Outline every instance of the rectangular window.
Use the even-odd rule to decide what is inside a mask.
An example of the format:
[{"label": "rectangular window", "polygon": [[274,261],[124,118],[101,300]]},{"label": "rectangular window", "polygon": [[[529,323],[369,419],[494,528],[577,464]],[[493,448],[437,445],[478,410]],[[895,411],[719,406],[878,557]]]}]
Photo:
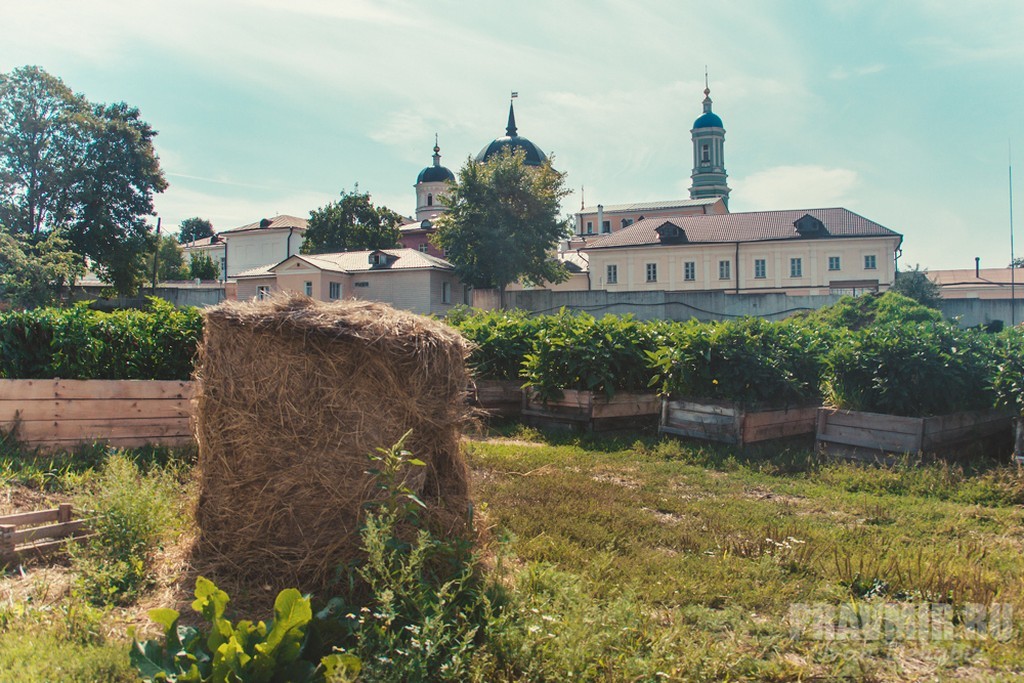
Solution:
[{"label": "rectangular window", "polygon": [[829,256],[828,259],[828,271],[837,271],[841,270],[841,262],[840,257],[836,256]]},{"label": "rectangular window", "polygon": [[451,282],[442,282],[442,303],[447,304],[451,303]]},{"label": "rectangular window", "polygon": [[329,298],[332,300],[337,300],[341,298],[341,283],[335,282],[329,282]]},{"label": "rectangular window", "polygon": [[257,287],[257,300],[263,300],[269,297],[271,287],[262,285]]},{"label": "rectangular window", "polygon": [[426,243],[419,245],[418,250],[421,253],[427,253],[430,246]]},{"label": "rectangular window", "polygon": [[593,223],[590,221],[587,222],[587,226],[586,233],[589,234],[593,234]]},{"label": "rectangular window", "polygon": [[608,264],[606,272],[606,280],[607,284],[617,284],[617,265],[613,264]]},{"label": "rectangular window", "polygon": [[621,222],[623,228],[630,226],[634,221],[630,218],[623,218]]},{"label": "rectangular window", "polygon": [[766,279],[766,259],[755,259],[754,264],[754,275],[755,279]]},{"label": "rectangular window", "polygon": [[602,224],[601,229],[602,233],[610,233],[610,221],[603,221]]},{"label": "rectangular window", "polygon": [[313,294],[313,285],[312,281],[305,281],[304,286],[304,291],[306,295],[311,297]]},{"label": "rectangular window", "polygon": [[798,257],[790,259],[790,277],[794,278],[798,278],[802,277],[802,259]]},{"label": "rectangular window", "polygon": [[727,280],[731,279],[731,261],[727,260],[720,260],[719,263],[719,278],[722,280]]},{"label": "rectangular window", "polygon": [[873,270],[877,268],[876,255],[864,255],[864,268],[867,270]]},{"label": "rectangular window", "polygon": [[684,262],[684,281],[695,281],[695,262],[691,261],[686,261],[688,262]]},{"label": "rectangular window", "polygon": [[653,282],[657,282],[657,263],[647,263],[646,266],[646,281],[649,283]]}]

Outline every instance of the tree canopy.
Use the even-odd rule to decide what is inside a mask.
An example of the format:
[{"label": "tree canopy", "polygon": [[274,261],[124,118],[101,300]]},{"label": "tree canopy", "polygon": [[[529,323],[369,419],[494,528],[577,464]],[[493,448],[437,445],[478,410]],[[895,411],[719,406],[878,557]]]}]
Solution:
[{"label": "tree canopy", "polygon": [[139,110],[124,103],[93,104],[39,67],[26,66],[0,76],[0,221],[11,234],[25,236],[32,242],[52,233],[65,239],[82,263],[87,258],[100,277],[123,293],[132,293],[145,278],[146,255],[153,249],[154,237],[144,218],[153,214],[153,196],[167,188],[152,141],[157,133],[140,117]]},{"label": "tree canopy", "polygon": [[398,243],[400,235],[398,227],[404,219],[401,215],[383,206],[374,206],[368,193],[359,193],[358,188],[352,192],[342,191],[339,200],[311,212],[301,252],[307,254],[394,248]]},{"label": "tree canopy", "polygon": [[55,303],[64,287],[82,275],[84,267],[71,251],[68,242],[55,234],[36,239],[21,235],[14,235],[0,227],[0,300],[20,308],[31,308]]},{"label": "tree canopy", "polygon": [[482,164],[469,158],[458,174],[458,182],[448,192],[446,200],[448,211],[439,217],[433,241],[445,250],[446,257],[455,267],[456,273],[463,282],[477,288],[497,288],[503,292],[508,284],[521,280],[535,283],[564,281],[568,276],[567,270],[552,254],[559,241],[569,235],[569,220],[560,217],[560,201],[571,192],[565,186],[565,175],[552,168],[550,159],[538,167],[524,165],[525,152],[505,149]]},{"label": "tree canopy", "polygon": [[927,269],[922,270],[919,265],[915,265],[913,270],[897,271],[894,283],[890,290],[914,300],[921,304],[930,308],[938,308],[941,301],[941,294],[939,286],[927,276]]},{"label": "tree canopy", "polygon": [[176,238],[172,235],[162,235],[159,239],[158,246],[149,256],[147,260],[147,273],[152,276],[154,263],[153,262],[154,256],[157,257],[157,282],[188,280],[190,271],[185,262],[184,253]]},{"label": "tree canopy", "polygon": [[218,265],[208,253],[202,252],[191,254],[189,266],[189,276],[191,279],[210,280],[218,280],[220,277],[220,269]]},{"label": "tree canopy", "polygon": [[183,244],[214,236],[212,223],[208,220],[198,217],[191,217],[181,221],[178,236],[179,243]]}]

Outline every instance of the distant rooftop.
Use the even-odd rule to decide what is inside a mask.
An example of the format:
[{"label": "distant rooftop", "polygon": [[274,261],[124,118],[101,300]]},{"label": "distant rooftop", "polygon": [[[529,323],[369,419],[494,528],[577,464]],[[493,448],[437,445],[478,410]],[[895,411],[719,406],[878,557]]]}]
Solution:
[{"label": "distant rooftop", "polygon": [[[669,209],[708,205],[721,201],[721,197],[711,197],[696,199],[682,199],[610,205],[603,205],[603,211],[606,213]],[[595,213],[599,210],[597,205],[582,208],[579,213]]]},{"label": "distant rooftop", "polygon": [[[235,278],[263,277],[272,275],[276,267],[291,258],[298,258],[322,270],[343,273],[361,272],[385,269],[373,267],[369,262],[369,257],[375,250],[358,251],[311,255],[307,254],[299,254],[291,256],[277,263],[269,264],[238,273]],[[378,250],[394,258],[386,270],[419,269],[436,268],[450,271],[454,267],[446,260],[412,249],[384,249]]]},{"label": "distant rooftop", "polygon": [[221,231],[219,234],[243,232],[264,229],[281,229],[294,228],[303,230],[307,229],[308,225],[307,219],[289,215],[279,215],[269,219],[265,218],[255,222],[241,226]]}]

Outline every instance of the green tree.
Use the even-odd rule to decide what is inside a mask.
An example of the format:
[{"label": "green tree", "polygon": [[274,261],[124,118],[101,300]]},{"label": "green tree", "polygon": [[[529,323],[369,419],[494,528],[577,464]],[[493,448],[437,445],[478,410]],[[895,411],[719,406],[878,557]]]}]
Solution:
[{"label": "green tree", "polygon": [[56,302],[66,286],[82,275],[83,265],[70,250],[70,245],[62,238],[55,234],[35,238],[24,235],[12,235],[0,225],[0,301],[8,305],[19,308],[31,308],[48,305]]},{"label": "green tree", "polygon": [[185,262],[184,252],[173,235],[164,235],[159,238],[158,247],[148,256],[146,273],[152,278],[154,253],[157,258],[157,281],[160,282],[189,279],[189,269]]},{"label": "green tree", "polygon": [[404,219],[401,215],[383,206],[374,206],[368,193],[359,193],[358,188],[352,192],[342,191],[339,200],[311,212],[301,252],[307,254],[394,248],[398,243],[400,235],[398,227]]},{"label": "green tree", "polygon": [[927,269],[922,270],[918,264],[911,270],[897,271],[894,283],[890,290],[912,299],[925,306],[937,309],[941,301],[941,292],[939,286],[927,276]]},{"label": "green tree", "polygon": [[133,293],[145,277],[146,256],[153,248],[154,240],[144,218],[153,214],[153,195],[167,188],[153,145],[156,132],[141,118],[138,110],[122,102],[110,105],[90,104],[84,97],[73,93],[61,80],[36,67],[27,66],[0,76],[0,220],[15,234],[37,235],[54,232],[66,238],[80,259],[88,259],[101,278],[123,293]]},{"label": "green tree", "polygon": [[1016,257],[1011,262],[1008,267],[1013,268],[1024,268],[1024,257]]},{"label": "green tree", "polygon": [[218,265],[208,253],[200,252],[192,255],[190,260],[189,269],[189,279],[212,280],[218,280],[220,277],[220,270]]},{"label": "green tree", "polygon": [[208,220],[198,217],[191,217],[181,221],[178,236],[178,241],[183,244],[210,237],[214,234],[212,223]]},{"label": "green tree", "polygon": [[558,242],[570,234],[569,221],[560,217],[560,201],[571,192],[565,187],[566,175],[553,169],[549,160],[538,167],[525,166],[523,150],[505,150],[482,164],[469,159],[458,175],[458,184],[452,186],[446,199],[448,211],[439,217],[433,238],[436,244],[446,250],[446,257],[455,267],[456,273],[462,281],[476,288],[499,288],[504,305],[504,291],[508,284],[521,280],[535,283],[564,281],[568,276],[567,270],[552,254]]}]

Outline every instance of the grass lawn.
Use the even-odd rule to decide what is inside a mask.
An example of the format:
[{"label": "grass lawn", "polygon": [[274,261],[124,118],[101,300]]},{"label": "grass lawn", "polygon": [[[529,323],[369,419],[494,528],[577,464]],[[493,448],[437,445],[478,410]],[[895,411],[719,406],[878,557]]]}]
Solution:
[{"label": "grass lawn", "polygon": [[[1020,622],[1024,615],[1024,477],[1014,468],[995,466],[972,474],[947,465],[875,467],[820,462],[806,450],[764,449],[741,456],[734,449],[668,440],[613,440],[547,436],[528,429],[512,429],[508,437],[472,442],[468,450],[476,481],[475,496],[499,545],[497,563],[515,579],[536,618],[527,626],[546,636],[528,643],[537,653],[536,677],[562,681],[582,677],[604,680],[857,679],[878,680],[1015,679],[1024,668]],[[896,624],[887,631],[811,628],[799,635],[809,613],[836,615],[841,605],[863,618],[887,613]],[[1013,628],[982,639],[957,622],[972,615],[970,604],[1009,606]],[[901,623],[937,602],[935,618]],[[793,605],[814,605],[815,613]]]},{"label": "grass lawn", "polygon": [[[746,451],[650,437],[602,438],[548,435],[513,425],[465,444],[474,475],[475,518],[487,531],[483,556],[502,605],[477,656],[476,678],[489,681],[830,680],[1024,680],[1024,506],[1024,476],[1015,468],[991,465],[968,471],[956,466],[906,464],[885,468],[821,462],[804,447]],[[134,605],[91,608],[78,592],[70,566],[37,565],[0,577],[0,681],[81,681],[134,680],[126,655],[126,625],[141,621],[146,608],[160,605],[174,577],[162,576]],[[103,458],[99,451],[74,464],[62,460],[32,463],[0,452],[0,514],[70,499],[95,476],[90,468]],[[150,456],[141,474],[181,482],[182,496],[188,497],[186,465]],[[967,626],[977,615],[972,605],[1006,605],[989,623],[998,631],[983,638]],[[828,628],[807,615],[838,617],[845,629]],[[890,620],[872,633],[872,615],[884,614]],[[867,628],[848,628],[857,614],[867,621]]]}]

